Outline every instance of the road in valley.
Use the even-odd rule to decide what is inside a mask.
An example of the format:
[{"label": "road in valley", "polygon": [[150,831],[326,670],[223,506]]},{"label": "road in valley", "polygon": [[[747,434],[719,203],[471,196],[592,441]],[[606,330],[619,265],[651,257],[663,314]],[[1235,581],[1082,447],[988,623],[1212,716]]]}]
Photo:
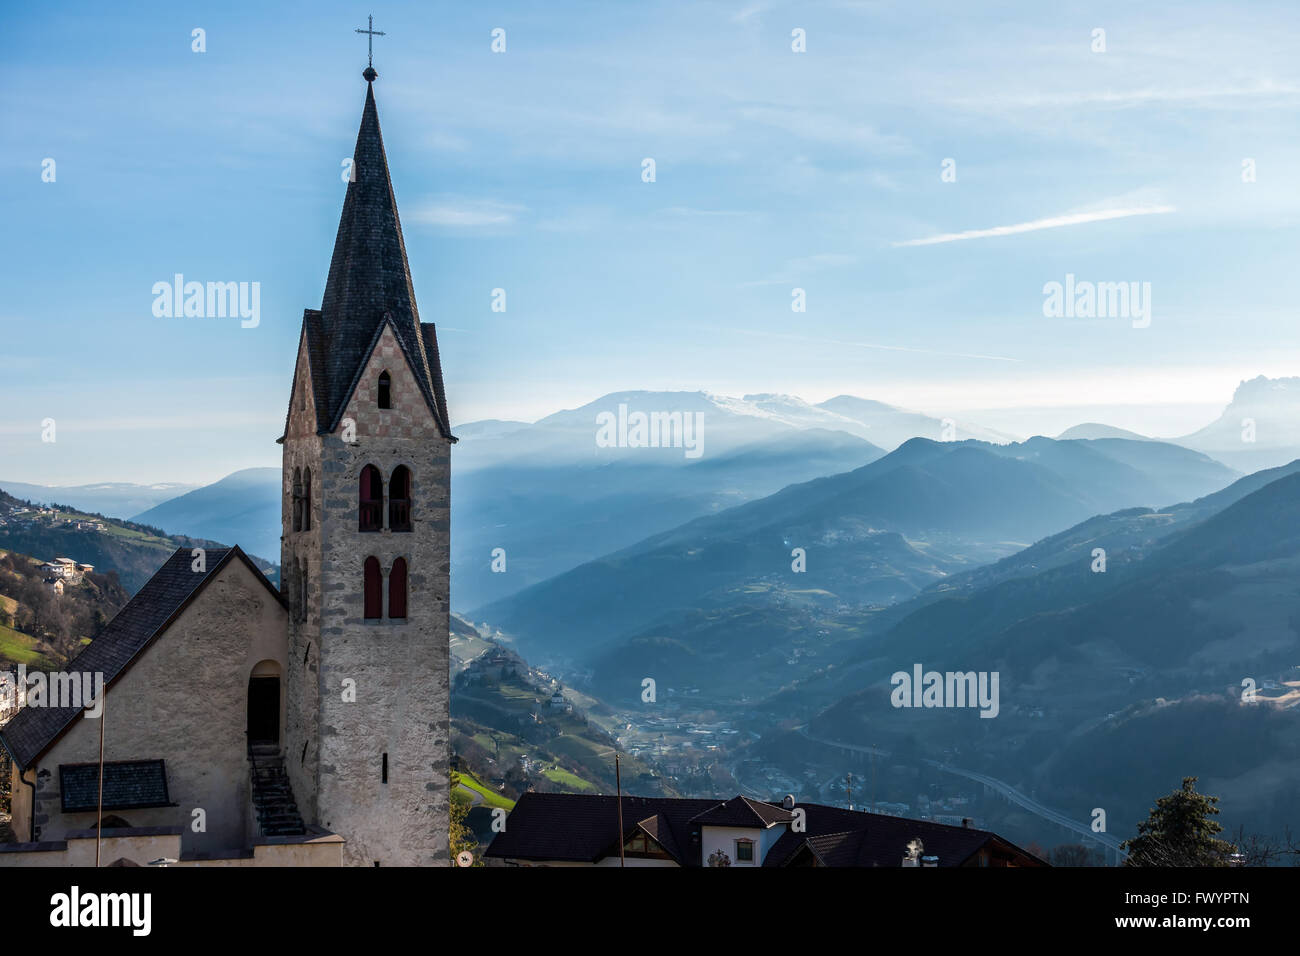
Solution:
[{"label": "road in valley", "polygon": [[[923,762],[944,772],[955,774],[979,783],[998,793],[1010,802],[1050,822],[1086,838],[1122,856],[1126,852],[1120,849],[1120,840],[1110,834],[1093,832],[1089,823],[1080,822],[1025,795],[1006,782],[985,774],[959,768],[937,761],[923,758]],[[811,741],[851,752],[887,756],[889,752],[879,748],[846,744],[817,737],[800,728],[797,733]]]}]

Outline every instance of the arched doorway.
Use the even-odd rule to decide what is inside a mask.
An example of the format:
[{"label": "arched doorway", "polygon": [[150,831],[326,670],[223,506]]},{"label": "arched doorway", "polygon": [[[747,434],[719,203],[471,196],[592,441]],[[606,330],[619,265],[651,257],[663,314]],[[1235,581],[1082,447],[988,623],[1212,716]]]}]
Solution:
[{"label": "arched doorway", "polygon": [[253,670],[249,680],[248,697],[247,732],[250,745],[269,744],[278,746],[280,739],[281,682],[279,663],[267,659],[259,663]]}]

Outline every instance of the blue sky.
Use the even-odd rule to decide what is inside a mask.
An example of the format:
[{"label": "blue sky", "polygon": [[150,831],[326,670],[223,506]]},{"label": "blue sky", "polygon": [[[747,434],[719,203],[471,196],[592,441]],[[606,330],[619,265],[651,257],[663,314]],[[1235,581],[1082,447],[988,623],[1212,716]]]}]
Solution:
[{"label": "blue sky", "polygon": [[[844,391],[1029,435],[1096,418],[1155,434],[1176,435],[1208,422],[1243,377],[1300,373],[1296,336],[1300,73],[1300,11],[1291,3],[1041,4],[741,3],[310,3],[132,4],[129,12],[89,2],[26,10],[0,36],[0,197],[7,227],[0,238],[0,477],[61,485],[101,480],[207,482],[239,468],[275,464],[302,308],[319,306],[364,95],[365,39],[352,31],[376,15],[376,94],[422,318],[438,324],[453,420],[533,418],[622,389],[703,389],[725,394],[783,391],[816,402]],[[191,280],[260,282],[262,321],[154,318],[152,286],[178,273]],[[1151,323],[1043,316],[1043,286],[1070,273],[1080,280],[1151,283]],[[791,312],[792,288],[806,289],[807,312]],[[507,312],[490,310],[492,289],[506,289]],[[506,30],[506,53],[491,52],[492,29]],[[57,442],[40,441],[45,417],[57,421]],[[191,52],[193,28],[206,30],[206,53]],[[643,158],[655,158],[656,182],[641,181]],[[791,51],[793,29],[806,31],[806,53]],[[956,161],[956,182],[940,181],[944,159]],[[56,160],[56,181],[41,182],[45,158]],[[1256,182],[1242,182],[1244,159],[1255,160]],[[1105,30],[1105,52],[1093,52],[1095,29]]]}]

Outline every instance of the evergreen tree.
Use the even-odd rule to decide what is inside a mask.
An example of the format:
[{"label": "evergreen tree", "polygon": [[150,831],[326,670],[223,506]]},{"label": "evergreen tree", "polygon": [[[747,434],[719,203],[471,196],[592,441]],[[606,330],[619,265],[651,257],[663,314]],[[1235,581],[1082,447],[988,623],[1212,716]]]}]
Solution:
[{"label": "evergreen tree", "polygon": [[1127,866],[1157,866],[1200,867],[1229,865],[1236,846],[1215,837],[1223,828],[1213,817],[1219,814],[1218,798],[1199,793],[1195,789],[1197,777],[1184,777],[1181,789],[1158,799],[1147,820],[1138,825],[1138,836],[1121,844],[1128,852]]}]

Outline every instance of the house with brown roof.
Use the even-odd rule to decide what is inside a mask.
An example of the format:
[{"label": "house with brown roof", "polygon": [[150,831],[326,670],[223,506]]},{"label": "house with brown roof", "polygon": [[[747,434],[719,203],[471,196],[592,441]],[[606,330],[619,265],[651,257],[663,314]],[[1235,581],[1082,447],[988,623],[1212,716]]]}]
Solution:
[{"label": "house with brown roof", "polygon": [[[791,796],[777,804],[739,796],[729,799],[665,798],[528,792],[522,795],[485,853],[489,865],[523,866],[754,867],[1038,867],[1049,864],[990,831],[796,801]],[[620,801],[623,826],[619,829]]]}]

